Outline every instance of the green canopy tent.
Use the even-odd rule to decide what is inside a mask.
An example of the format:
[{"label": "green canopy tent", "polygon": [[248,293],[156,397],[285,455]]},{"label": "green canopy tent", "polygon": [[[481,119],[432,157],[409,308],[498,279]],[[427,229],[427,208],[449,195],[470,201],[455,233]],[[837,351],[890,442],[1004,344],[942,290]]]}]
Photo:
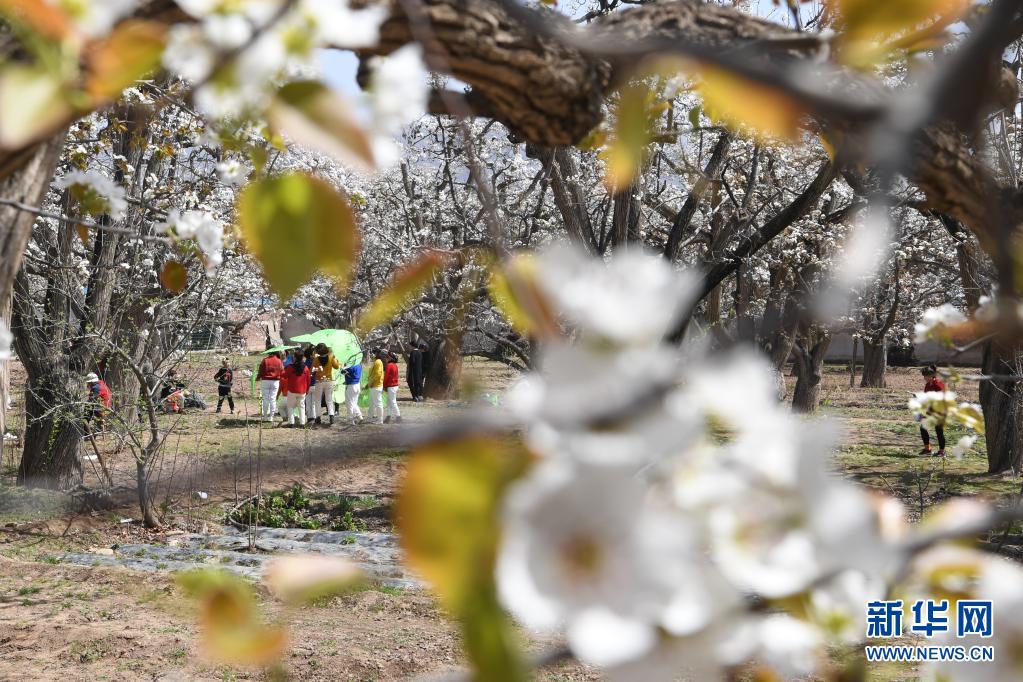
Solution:
[{"label": "green canopy tent", "polygon": [[[312,333],[295,336],[290,338],[290,342],[306,343],[317,345],[321,343],[325,344],[344,368],[361,363],[363,352],[358,339],[351,331],[339,329],[323,329]],[[337,381],[335,385],[332,399],[335,403],[344,404],[344,386],[343,381]],[[360,404],[362,401],[362,396],[360,396]]]}]

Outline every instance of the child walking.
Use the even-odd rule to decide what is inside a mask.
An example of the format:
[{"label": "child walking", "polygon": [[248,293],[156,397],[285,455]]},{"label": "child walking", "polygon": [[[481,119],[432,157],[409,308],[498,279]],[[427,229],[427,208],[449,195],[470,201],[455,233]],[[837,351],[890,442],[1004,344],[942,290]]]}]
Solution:
[{"label": "child walking", "polygon": [[398,407],[397,400],[399,381],[398,357],[393,353],[388,353],[387,360],[384,370],[384,377],[383,384],[386,394],[386,415],[384,422],[389,424],[392,420],[396,423],[401,423],[401,415]]},{"label": "child walking", "polygon": [[216,410],[217,414],[222,411],[222,405],[225,400],[228,402],[230,413],[234,415],[234,403],[232,395],[233,381],[233,370],[230,366],[230,359],[225,356],[222,360],[222,365],[214,375],[214,379],[217,383],[218,387],[218,400]]},{"label": "child walking", "polygon": [[[933,364],[921,369],[921,372],[925,380],[925,386],[924,390],[927,392],[946,392],[946,386],[938,376],[937,367]],[[944,457],[946,442],[942,423],[935,426],[939,450],[935,456]],[[919,454],[931,454],[930,436],[926,428],[921,424],[920,431],[921,437],[923,441],[923,447]]]}]

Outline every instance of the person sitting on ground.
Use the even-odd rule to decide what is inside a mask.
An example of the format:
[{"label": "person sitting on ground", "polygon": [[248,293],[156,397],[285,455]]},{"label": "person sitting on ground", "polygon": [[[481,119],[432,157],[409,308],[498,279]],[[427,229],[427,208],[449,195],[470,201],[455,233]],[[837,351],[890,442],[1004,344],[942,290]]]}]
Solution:
[{"label": "person sitting on ground", "polygon": [[230,413],[234,415],[234,403],[232,395],[233,383],[233,370],[230,365],[230,359],[227,357],[223,357],[221,366],[214,375],[214,379],[217,383],[218,387],[218,400],[216,409],[216,413],[222,412],[222,405],[225,400],[228,402]]},{"label": "person sitting on ground", "polygon": [[[925,385],[924,390],[927,392],[946,392],[946,386],[938,376],[937,367],[933,364],[921,369],[921,373],[925,379]],[[935,426],[939,449],[935,456],[944,457],[946,442],[942,423]],[[919,454],[931,454],[931,447],[929,433],[925,427],[921,425],[920,430],[920,434],[923,441],[923,447]]]},{"label": "person sitting on ground", "polygon": [[86,378],[86,382],[89,392],[89,406],[85,415],[86,423],[95,418],[97,432],[105,429],[105,419],[108,412],[112,407],[112,394],[107,384],[94,373],[89,373]]},{"label": "person sitting on ground", "polygon": [[311,375],[309,368],[305,364],[303,356],[299,354],[291,364],[285,369],[283,383],[286,388],[286,410],[288,417],[288,426],[294,426],[297,412],[299,425],[304,427],[307,423],[306,408],[306,397],[310,387]]},{"label": "person sitting on ground", "polygon": [[165,411],[173,413],[180,413],[184,411],[185,405],[185,399],[187,394],[184,382],[178,378],[176,370],[169,368],[162,382],[160,397],[162,403]]},{"label": "person sitting on ground", "polygon": [[398,407],[397,400],[399,381],[399,374],[398,359],[397,355],[393,353],[389,353],[386,359],[387,361],[384,370],[384,376],[383,385],[386,392],[386,415],[384,422],[389,424],[392,420],[396,423],[402,422],[400,411]]},{"label": "person sitting on ground", "polygon": [[335,408],[333,399],[334,385],[334,372],[341,368],[340,362],[336,359],[328,347],[321,343],[316,347],[314,356],[312,369],[315,380],[315,386],[312,399],[312,416],[316,424],[321,424],[321,407],[325,404],[331,426],[335,419]]},{"label": "person sitting on ground", "polygon": [[383,383],[384,379],[384,365],[383,360],[385,356],[385,352],[378,348],[374,353],[374,359],[370,368],[368,379],[368,385],[370,396],[369,411],[368,418],[370,422],[378,424],[384,423],[383,407],[382,403],[384,387]]},{"label": "person sitting on ground", "polygon": [[362,364],[356,363],[351,366],[343,369],[344,384],[345,390],[345,405],[349,422],[353,424],[358,424],[362,422],[363,416],[358,403],[359,399],[362,374]]}]

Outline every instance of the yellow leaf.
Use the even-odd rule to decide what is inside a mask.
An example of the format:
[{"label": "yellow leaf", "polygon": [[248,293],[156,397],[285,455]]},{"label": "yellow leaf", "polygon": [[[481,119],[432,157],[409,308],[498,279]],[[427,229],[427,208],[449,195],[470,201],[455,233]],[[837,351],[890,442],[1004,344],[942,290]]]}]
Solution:
[{"label": "yellow leaf", "polygon": [[497,681],[525,679],[525,675],[507,619],[498,606],[493,574],[498,542],[500,502],[507,486],[524,473],[531,461],[531,456],[520,444],[483,437],[472,438],[435,444],[416,451],[409,461],[397,504],[397,521],[408,563],[431,583],[444,605],[462,622],[466,648],[477,670],[476,678]]},{"label": "yellow leaf", "polygon": [[44,69],[17,64],[8,64],[0,68],[0,148],[17,149],[52,132],[66,122],[72,116],[72,108],[66,98],[66,88],[62,81]]},{"label": "yellow leaf", "polygon": [[495,304],[520,333],[547,339],[558,335],[560,331],[554,315],[552,306],[544,294],[537,280],[538,267],[535,258],[529,254],[522,253],[514,256],[504,263],[490,266],[491,276],[489,286],[491,297]]},{"label": "yellow leaf", "polygon": [[70,17],[60,8],[54,4],[37,0],[0,0],[0,14],[11,20],[27,25],[47,39],[54,40],[62,40],[72,32],[72,23]]},{"label": "yellow leaf", "polygon": [[89,230],[86,226],[81,224],[77,224],[76,229],[77,235],[84,247],[87,249],[89,248]]},{"label": "yellow leaf", "polygon": [[840,32],[837,44],[840,57],[848,63],[859,66],[868,66],[881,60],[894,48],[920,44],[928,35],[932,36],[961,17],[971,4],[969,0],[827,0],[827,9],[833,25]]},{"label": "yellow leaf", "polygon": [[123,90],[159,67],[165,43],[166,28],[161,23],[138,20],[129,20],[118,25],[110,35],[90,46],[87,56],[89,67],[86,90],[99,101],[118,98]]},{"label": "yellow leaf", "polygon": [[272,560],[267,567],[263,581],[274,595],[286,602],[295,603],[308,602],[346,592],[350,590],[362,581],[362,573],[354,564],[341,558],[322,555],[307,555],[303,556],[285,556]]},{"label": "yellow leaf", "polygon": [[340,162],[364,170],[371,170],[374,166],[374,158],[368,137],[363,129],[354,118],[344,98],[318,82],[304,81],[290,83],[279,90],[270,107],[267,117],[274,127],[284,132],[300,145],[327,153]]},{"label": "yellow leaf", "polygon": [[827,136],[823,133],[819,133],[818,137],[821,144],[831,161],[836,161],[836,148],[829,140]]},{"label": "yellow leaf", "polygon": [[199,601],[199,620],[203,650],[210,659],[223,664],[267,666],[279,660],[287,645],[286,631],[280,626],[262,624],[260,620],[254,591],[250,585],[241,578],[226,571],[198,570],[179,575],[178,582],[190,595]]},{"label": "yellow leaf", "polygon": [[162,286],[173,293],[178,293],[183,290],[187,283],[187,269],[181,262],[171,260],[167,262],[161,270],[159,277]]},{"label": "yellow leaf", "polygon": [[395,273],[386,289],[373,300],[367,310],[363,312],[355,326],[357,336],[367,332],[395,316],[414,301],[433,282],[435,277],[451,260],[450,255],[439,251],[431,250],[426,252],[415,261],[404,266]]},{"label": "yellow leaf", "polygon": [[238,200],[239,225],[247,246],[258,259],[270,284],[283,299],[288,298],[319,269],[338,280],[340,286],[346,284],[358,255],[360,238],[354,215],[345,198],[328,183],[304,173],[290,172],[282,175],[253,181],[243,190]]},{"label": "yellow leaf", "polygon": [[803,112],[795,102],[773,88],[760,84],[717,67],[702,65],[699,69],[700,81],[697,88],[704,101],[704,112],[711,120],[732,128],[749,128],[760,138],[778,138],[788,141],[795,141],[798,137],[800,119]]},{"label": "yellow leaf", "polygon": [[610,193],[616,194],[629,186],[641,172],[647,157],[647,147],[653,139],[658,118],[665,109],[665,103],[657,101],[655,92],[640,81],[622,88],[615,110],[615,123],[612,136],[601,155],[605,165],[604,183]]}]

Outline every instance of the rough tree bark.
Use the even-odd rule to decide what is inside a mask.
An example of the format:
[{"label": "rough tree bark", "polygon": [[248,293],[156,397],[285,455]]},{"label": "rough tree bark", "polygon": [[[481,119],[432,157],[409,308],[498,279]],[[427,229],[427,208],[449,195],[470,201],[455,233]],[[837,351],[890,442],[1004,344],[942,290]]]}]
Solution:
[{"label": "rough tree bark", "polygon": [[[1023,455],[1023,391],[1018,380],[1014,378],[997,378],[980,383],[980,400],[985,418],[985,436],[989,467],[988,471],[993,474],[1011,471],[1019,474]],[[991,342],[984,351],[983,374],[999,377],[1023,377],[1023,349],[998,342]]]},{"label": "rough tree bark", "polygon": [[881,342],[864,337],[863,342],[863,366],[860,387],[881,388],[886,387],[887,344],[882,336]]},{"label": "rough tree bark", "polygon": [[792,399],[792,409],[797,412],[804,413],[810,413],[815,411],[819,405],[823,363],[826,353],[831,341],[831,333],[822,330],[808,333],[794,345],[795,355],[795,361],[798,367],[798,376]]}]

